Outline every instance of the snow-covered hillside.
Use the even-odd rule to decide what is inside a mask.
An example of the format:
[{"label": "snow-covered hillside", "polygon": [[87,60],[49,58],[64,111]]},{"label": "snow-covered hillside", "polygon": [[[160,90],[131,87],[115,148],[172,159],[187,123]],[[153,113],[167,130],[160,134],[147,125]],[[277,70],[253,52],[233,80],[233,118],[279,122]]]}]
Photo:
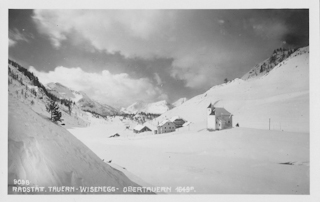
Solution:
[{"label": "snow-covered hillside", "polygon": [[[81,142],[62,127],[51,122],[48,117],[40,116],[27,106],[11,96],[9,96],[9,140],[8,144],[9,150],[8,154],[9,160],[8,170],[9,184],[9,193],[13,193],[12,188],[18,185],[14,185],[14,179],[24,179],[30,182],[30,187],[38,186],[41,187],[47,187],[47,193],[52,194],[48,188],[51,186],[71,186],[76,188],[88,186],[109,186],[118,188],[113,193],[122,193],[123,186],[139,186],[127,178],[123,173],[111,167],[99,158],[88,148]],[[81,190],[77,190],[73,193],[81,193]],[[83,193],[90,193],[89,190]],[[105,193],[101,191],[98,193]]]},{"label": "snow-covered hillside", "polygon": [[289,49],[291,50],[285,49],[280,48],[275,50],[274,51],[270,57],[264,61],[258,64],[242,77],[241,79],[246,80],[252,78],[259,77],[264,75],[271,71],[272,69],[280,63],[288,58],[292,53],[296,51],[295,49]]},{"label": "snow-covered hillside", "polygon": [[47,86],[48,90],[52,93],[56,95],[57,97],[71,100],[75,102],[77,102],[84,97],[81,92],[74,91],[59,83],[48,83]]},{"label": "snow-covered hillside", "polygon": [[309,47],[305,47],[299,49],[277,65],[268,74],[247,80],[236,79],[228,83],[212,87],[206,92],[200,95],[194,97],[183,104],[163,114],[157,119],[160,121],[166,117],[179,116],[194,123],[198,123],[199,128],[206,128],[206,109],[210,103],[218,101],[217,106],[223,107],[233,114],[233,124],[239,123],[241,127],[268,129],[270,120],[270,128],[276,130],[309,132]]},{"label": "snow-covered hillside", "polygon": [[51,83],[47,84],[47,88],[48,87],[50,92],[56,95],[57,97],[66,99],[71,100],[75,102],[79,105],[82,110],[93,112],[99,114],[103,116],[114,115],[118,113],[118,112],[119,111],[112,107],[105,104],[102,104],[88,97],[85,93],[72,90],[65,86],[59,83]]},{"label": "snow-covered hillside", "polygon": [[134,114],[140,112],[150,113],[157,114],[162,114],[171,109],[172,107],[173,106],[166,101],[164,100],[161,101],[155,102],[154,103],[136,102],[126,108],[122,108],[121,111],[124,113]]},{"label": "snow-covered hillside", "polygon": [[[115,193],[123,193],[123,187],[130,186],[140,186],[133,182],[120,171],[110,166],[97,156],[87,147],[64,128],[79,127],[87,126],[90,120],[87,114],[75,106],[73,108],[71,113],[64,112],[63,105],[58,104],[62,113],[63,123],[55,123],[50,120],[50,115],[46,110],[45,106],[50,99],[46,94],[43,89],[33,85],[33,81],[11,64],[9,64],[8,91],[9,98],[8,117],[8,194],[14,193],[49,194],[55,193],[64,194],[69,192],[61,192],[61,187],[74,187],[70,194],[87,193],[93,194],[96,193],[110,194]],[[80,189],[92,186],[96,187],[101,186],[106,187],[107,192],[102,190],[95,192],[88,189]],[[33,187],[45,187],[39,192],[29,192]],[[16,184],[22,182],[19,180],[27,180],[29,184]],[[50,187],[56,186],[57,190],[50,189]],[[27,189],[19,189],[22,187],[30,187]]]},{"label": "snow-covered hillside", "polygon": [[187,101],[187,98],[181,98],[179,99],[173,103],[171,104],[175,107],[180,106],[181,105]]}]

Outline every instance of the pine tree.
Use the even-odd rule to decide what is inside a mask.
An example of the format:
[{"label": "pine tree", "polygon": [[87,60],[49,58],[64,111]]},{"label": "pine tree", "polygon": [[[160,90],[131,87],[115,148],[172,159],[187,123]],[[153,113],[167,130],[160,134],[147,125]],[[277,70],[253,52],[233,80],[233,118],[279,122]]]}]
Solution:
[{"label": "pine tree", "polygon": [[68,110],[69,115],[71,115],[72,112],[72,108],[70,103],[68,106],[67,104]]},{"label": "pine tree", "polygon": [[19,80],[19,81],[21,85],[24,85],[21,77]]},{"label": "pine tree", "polygon": [[62,115],[60,111],[59,112],[59,107],[57,103],[55,101],[51,101],[46,107],[46,109],[50,114],[51,112],[51,117],[50,119],[55,122],[60,121],[60,122],[64,119],[61,119]]},{"label": "pine tree", "polygon": [[31,88],[30,92],[36,97],[37,95],[37,91],[36,93],[35,89]]}]

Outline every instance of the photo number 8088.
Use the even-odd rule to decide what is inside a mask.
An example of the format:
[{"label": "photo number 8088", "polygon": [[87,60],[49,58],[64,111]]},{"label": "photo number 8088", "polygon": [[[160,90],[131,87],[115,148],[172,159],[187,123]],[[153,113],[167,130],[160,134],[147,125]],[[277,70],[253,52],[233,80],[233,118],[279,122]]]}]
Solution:
[{"label": "photo number 8088", "polygon": [[14,185],[30,185],[30,181],[28,180],[18,179],[14,179],[13,181]]}]

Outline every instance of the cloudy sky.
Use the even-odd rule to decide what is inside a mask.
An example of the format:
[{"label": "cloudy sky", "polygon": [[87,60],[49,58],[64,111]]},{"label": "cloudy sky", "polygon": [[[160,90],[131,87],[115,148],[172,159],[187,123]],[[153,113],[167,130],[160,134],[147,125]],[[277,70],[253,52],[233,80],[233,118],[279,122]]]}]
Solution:
[{"label": "cloudy sky", "polygon": [[282,47],[289,48],[305,46],[309,45],[309,23],[308,10],[283,10],[279,9],[267,10],[256,9],[248,10],[145,10],[9,10],[9,57],[35,73],[42,83],[59,82],[75,90],[83,91],[94,99],[115,107],[127,106],[136,101],[152,102],[162,100],[172,102],[182,97],[190,98],[204,92],[214,85],[221,84],[225,78],[231,79],[238,78],[247,72],[255,65],[270,56],[273,50]]}]

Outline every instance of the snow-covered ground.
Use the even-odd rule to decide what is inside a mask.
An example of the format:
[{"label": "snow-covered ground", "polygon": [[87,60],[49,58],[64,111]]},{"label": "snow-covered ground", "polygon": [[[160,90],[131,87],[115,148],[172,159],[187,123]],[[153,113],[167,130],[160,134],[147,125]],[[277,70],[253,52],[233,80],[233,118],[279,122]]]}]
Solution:
[{"label": "snow-covered ground", "polygon": [[[156,186],[172,186],[172,193],[179,186],[192,188],[190,193],[221,194],[309,194],[309,150],[309,47],[300,49],[276,66],[267,74],[247,80],[236,79],[228,83],[213,87],[203,94],[194,97],[173,109],[166,112],[156,119],[155,123],[174,116],[179,116],[192,123],[188,126],[180,129],[173,133],[154,135],[150,132],[137,134],[125,129],[125,125],[118,118],[111,121],[93,125],[87,128],[76,128],[68,130],[88,146],[101,158],[121,166],[125,168],[147,183]],[[217,102],[216,107],[223,107],[233,114],[233,125],[240,124],[240,128],[212,132],[206,131],[207,111],[208,104]],[[119,138],[108,138],[116,133],[120,134]]]},{"label": "snow-covered ground", "polygon": [[[49,115],[42,114],[40,109],[38,113],[25,103],[10,94],[9,99],[8,158],[8,193],[27,193],[16,189],[19,187],[44,187],[46,191],[36,192],[30,194],[51,194],[55,193],[62,194],[88,193],[92,194],[95,193],[88,190],[84,191],[79,187],[106,187],[107,193],[103,190],[96,192],[101,194],[123,193],[123,187],[132,186],[138,187],[139,185],[133,182],[126,176],[122,172],[115,169],[104,162],[86,146],[65,129],[57,124],[53,123],[49,120]],[[71,192],[65,192],[57,191],[63,187],[72,187],[76,189]],[[17,184],[18,180],[26,180],[30,183],[29,185]],[[113,191],[108,187],[114,187]],[[55,186],[57,190],[53,190]]]},{"label": "snow-covered ground", "polygon": [[[192,126],[173,133],[154,135],[150,132],[135,134],[131,131],[127,130],[121,121],[116,120],[102,124],[98,124],[85,128],[77,128],[68,130],[85,144],[102,159],[121,166],[146,183],[154,186],[171,187],[173,193],[177,193],[175,189],[179,187],[188,187],[192,190],[190,194],[309,194],[309,133],[295,133],[243,128],[236,128],[215,132],[209,132],[205,129],[197,130],[202,126]],[[116,133],[121,136],[113,139],[108,137]]]},{"label": "snow-covered ground", "polygon": [[[191,124],[172,133],[155,135],[151,132],[136,134],[126,128],[127,123],[132,126],[133,122],[123,121],[117,116],[106,120],[95,118],[75,107],[69,115],[61,105],[65,126],[58,125],[51,122],[45,108],[46,97],[39,92],[37,96],[32,95],[26,85],[30,85],[30,81],[15,69],[10,67],[14,73],[23,79],[22,84],[15,80],[9,82],[9,132],[8,136],[9,158],[8,164],[9,192],[16,186],[13,179],[26,179],[30,181],[30,186],[113,186],[118,188],[115,193],[122,193],[124,187],[141,185],[172,188],[168,193],[214,194],[310,194],[309,145],[309,51],[307,46],[297,51],[267,74],[247,80],[236,79],[228,83],[213,87],[206,92],[192,98],[154,120],[153,124],[174,116],[182,117]],[[233,114],[233,125],[239,123],[241,127],[212,132],[206,131],[206,107],[215,101],[218,107],[224,107]],[[121,137],[108,138],[117,133]]]}]

